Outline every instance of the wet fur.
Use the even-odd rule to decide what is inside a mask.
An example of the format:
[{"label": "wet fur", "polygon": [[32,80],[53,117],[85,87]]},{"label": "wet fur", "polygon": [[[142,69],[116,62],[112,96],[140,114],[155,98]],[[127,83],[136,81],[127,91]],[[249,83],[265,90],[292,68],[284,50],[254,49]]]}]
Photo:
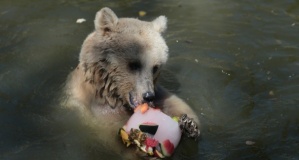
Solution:
[{"label": "wet fur", "polygon": [[[155,85],[156,80],[160,72],[161,67],[166,63],[168,55],[168,48],[161,34],[166,28],[166,17],[161,16],[151,22],[146,22],[131,18],[118,18],[110,8],[103,8],[97,14],[95,20],[95,31],[88,35],[82,46],[80,54],[79,63],[75,70],[69,75],[65,91],[68,97],[66,106],[70,108],[77,108],[83,116],[82,116],[86,123],[93,123],[93,127],[101,131],[100,135],[100,140],[109,145],[108,147],[118,154],[122,152],[128,153],[123,145],[120,144],[120,139],[116,135],[119,128],[124,125],[132,113],[132,109],[137,105],[143,103],[142,94],[147,91],[151,91],[155,93],[154,105],[161,108],[163,112],[171,116],[178,116],[186,114],[193,119],[199,125],[199,120],[191,108],[183,101],[176,96],[168,92],[160,86]],[[133,156],[130,152],[126,157]]]}]

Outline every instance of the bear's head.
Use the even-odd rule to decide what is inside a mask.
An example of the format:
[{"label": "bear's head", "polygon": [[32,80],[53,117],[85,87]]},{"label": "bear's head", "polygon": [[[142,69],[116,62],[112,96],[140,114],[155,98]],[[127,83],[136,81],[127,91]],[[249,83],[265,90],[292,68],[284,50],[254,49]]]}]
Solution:
[{"label": "bear's head", "polygon": [[117,107],[123,105],[128,105],[134,108],[141,103],[153,101],[155,97],[154,86],[156,80],[159,74],[161,67],[166,63],[168,56],[168,48],[164,40],[160,34],[166,30],[167,20],[165,16],[161,16],[150,22],[143,21],[132,18],[118,18],[112,10],[108,8],[104,8],[97,12],[94,22],[95,24],[95,31],[90,34],[83,43],[80,55],[80,66],[84,69],[86,78],[86,83],[91,83],[96,89],[95,95],[101,103],[109,104],[112,107]]}]

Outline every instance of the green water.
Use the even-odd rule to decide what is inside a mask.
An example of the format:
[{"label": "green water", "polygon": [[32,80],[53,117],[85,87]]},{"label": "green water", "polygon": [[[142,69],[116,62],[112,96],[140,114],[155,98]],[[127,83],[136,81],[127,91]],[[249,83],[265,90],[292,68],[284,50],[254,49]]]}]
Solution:
[{"label": "green water", "polygon": [[[137,17],[139,11],[146,11],[146,16],[138,18],[145,20],[151,20],[160,15],[166,15],[168,19],[168,30],[164,35],[170,50],[170,56],[169,61],[160,78],[160,83],[173,92],[177,94],[192,106],[201,120],[201,138],[199,142],[185,140],[180,146],[172,159],[206,159],[210,160],[227,159],[299,159],[299,23],[299,2],[294,0],[280,1],[267,0],[262,2],[257,0],[245,1],[225,0],[221,1],[209,0],[197,0],[179,1],[175,0],[153,1],[130,0],[120,1],[89,1],[85,0],[71,1],[59,0],[53,1],[39,0],[1,0],[0,5],[0,158],[6,160],[40,159],[76,159],[80,160],[101,159],[120,159],[112,153],[103,149],[105,145],[95,140],[98,135],[86,127],[70,112],[59,109],[59,103],[60,91],[68,74],[77,64],[79,51],[84,38],[93,30],[93,21],[96,11],[105,6],[112,8],[119,17]],[[84,18],[88,21],[81,24],[76,23],[77,18]]]}]

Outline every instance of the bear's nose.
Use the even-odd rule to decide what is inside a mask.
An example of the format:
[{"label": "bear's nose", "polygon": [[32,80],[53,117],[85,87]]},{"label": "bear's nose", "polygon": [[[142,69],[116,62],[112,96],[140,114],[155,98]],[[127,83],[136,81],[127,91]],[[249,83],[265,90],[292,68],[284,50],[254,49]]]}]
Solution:
[{"label": "bear's nose", "polygon": [[144,101],[148,102],[152,102],[154,100],[155,96],[153,92],[147,91],[149,92],[144,93],[143,96]]}]

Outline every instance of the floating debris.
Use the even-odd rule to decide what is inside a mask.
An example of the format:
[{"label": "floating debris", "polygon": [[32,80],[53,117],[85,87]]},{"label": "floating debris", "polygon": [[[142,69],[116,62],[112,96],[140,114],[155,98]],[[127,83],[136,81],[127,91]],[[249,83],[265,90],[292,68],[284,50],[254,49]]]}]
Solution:
[{"label": "floating debris", "polygon": [[195,59],[195,62],[198,63],[198,59]]},{"label": "floating debris", "polygon": [[221,70],[221,72],[229,76],[230,76],[230,73],[228,73],[223,70]]},{"label": "floating debris", "polygon": [[270,92],[269,90],[269,95],[272,96],[274,96],[274,91],[272,89]]},{"label": "floating debris", "polygon": [[191,44],[193,41],[191,40],[185,40],[185,43]]},{"label": "floating debris", "polygon": [[290,75],[287,77],[291,78],[295,76],[295,74],[291,74],[293,75]]},{"label": "floating debris", "polygon": [[139,11],[139,16],[142,17],[146,15],[146,12],[144,11]]},{"label": "floating debris", "polygon": [[85,22],[87,20],[83,18],[80,18],[76,20],[76,23],[80,23],[78,24]]},{"label": "floating debris", "polygon": [[248,140],[244,143],[247,145],[254,145],[256,143],[253,141]]}]

